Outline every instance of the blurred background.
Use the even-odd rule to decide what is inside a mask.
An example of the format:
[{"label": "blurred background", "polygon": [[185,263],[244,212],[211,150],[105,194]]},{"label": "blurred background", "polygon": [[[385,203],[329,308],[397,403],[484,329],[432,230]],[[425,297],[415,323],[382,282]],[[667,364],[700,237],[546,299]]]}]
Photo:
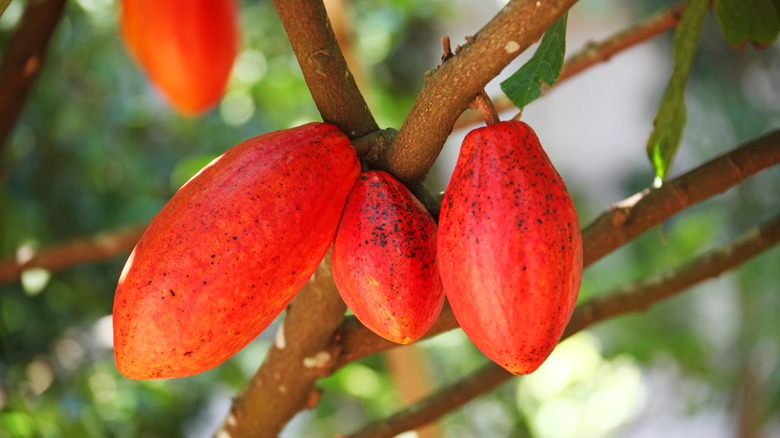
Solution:
[{"label": "blurred background", "polygon": [[[246,138],[320,119],[270,1],[241,1],[241,50],[220,106],[197,120],[174,114],[128,56],[117,33],[117,0],[72,0],[56,30],[35,87],[0,159],[0,260],[7,261],[62,241],[118,231],[147,223],[181,184],[211,159]],[[537,374],[512,380],[418,434],[422,437],[780,437],[780,251],[775,248],[731,272],[640,314],[613,319],[563,342]],[[0,437],[211,437],[227,413],[231,400],[257,369],[276,332],[274,325],[221,367],[187,379],[135,382],[118,375],[113,362],[111,324],[112,294],[127,253],[106,261],[76,266],[57,273],[30,268],[17,279],[0,283]],[[653,118],[672,68],[671,31],[565,82],[525,110],[522,119],[532,125],[575,198],[583,227],[612,204],[652,185],[653,173],[644,151]],[[502,1],[331,0],[334,26],[349,36],[342,42],[356,77],[380,126],[399,128],[423,82],[423,73],[438,65],[443,33],[460,45],[502,7]],[[672,177],[780,126],[780,44],[761,50],[729,47],[710,13],[687,92],[688,120]],[[317,408],[295,417],[283,436],[325,437],[347,432],[399,410],[416,394],[403,388],[433,389],[466,375],[487,361],[458,329],[406,348],[358,361],[320,382],[325,391]],[[780,205],[780,168],[766,170],[721,196],[694,206],[590,267],[585,274],[580,298],[586,299],[676,265],[729,240],[776,214]],[[569,13],[568,54],[677,2],[650,0],[638,2],[582,0]],[[434,192],[444,190],[467,128],[454,131],[426,184]],[[27,2],[13,0],[0,19],[0,48],[4,47]],[[523,56],[487,87],[491,97],[501,94],[497,84],[531,55]]]}]

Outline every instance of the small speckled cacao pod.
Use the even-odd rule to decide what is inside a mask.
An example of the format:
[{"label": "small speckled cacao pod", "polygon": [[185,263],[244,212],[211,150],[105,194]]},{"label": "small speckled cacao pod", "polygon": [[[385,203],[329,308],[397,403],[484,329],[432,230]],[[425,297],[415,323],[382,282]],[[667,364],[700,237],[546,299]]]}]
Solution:
[{"label": "small speckled cacao pod", "polygon": [[345,201],[360,172],[359,160],[347,137],[332,124],[312,123],[300,127],[266,134],[248,140],[232,148],[203,169],[177,192],[153,220],[130,256],[121,275],[115,296],[113,314],[115,356],[119,371],[129,378],[140,379],[189,376],[217,366],[251,341],[279,314],[310,277],[332,243]]},{"label": "small speckled cacao pod", "polygon": [[471,131],[464,140],[456,166],[442,203],[438,236],[439,266],[445,291],[455,317],[466,334],[486,356],[512,373],[527,374],[537,369],[550,354],[560,339],[575,307],[582,275],[582,244],[576,211],[567,189],[529,126],[519,121],[506,121]]},{"label": "small speckled cacao pod", "polygon": [[341,295],[347,305],[364,325],[382,337],[397,343],[408,344],[423,336],[436,320],[444,303],[444,296],[436,263],[436,224],[424,207],[405,186],[388,173],[381,171],[369,171],[362,174],[350,193],[342,217],[334,244],[332,262],[334,280]]}]

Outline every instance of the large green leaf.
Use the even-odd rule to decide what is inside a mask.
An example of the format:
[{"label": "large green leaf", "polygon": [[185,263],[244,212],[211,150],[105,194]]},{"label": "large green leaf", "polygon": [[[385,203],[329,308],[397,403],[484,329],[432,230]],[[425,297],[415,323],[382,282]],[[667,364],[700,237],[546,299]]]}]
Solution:
[{"label": "large green leaf", "polygon": [[705,15],[708,7],[708,0],[688,0],[681,21],[674,38],[674,57],[675,65],[668,85],[657,113],[654,120],[654,127],[647,144],[647,151],[656,175],[656,185],[660,185],[670,168],[674,157],[678,149],[683,129],[685,125],[686,111],[684,98],[690,70],[701,34]]},{"label": "large green leaf", "polygon": [[518,109],[522,109],[541,95],[545,86],[550,88],[558,79],[562,69],[565,52],[565,38],[568,13],[559,18],[545,33],[537,49],[531,59],[527,62],[516,72],[500,84],[502,90]]},{"label": "large green leaf", "polygon": [[762,45],[768,45],[776,39],[780,28],[780,17],[778,9],[779,0],[718,0],[715,4],[714,8],[718,22],[725,37],[732,45],[740,46],[750,42]]}]

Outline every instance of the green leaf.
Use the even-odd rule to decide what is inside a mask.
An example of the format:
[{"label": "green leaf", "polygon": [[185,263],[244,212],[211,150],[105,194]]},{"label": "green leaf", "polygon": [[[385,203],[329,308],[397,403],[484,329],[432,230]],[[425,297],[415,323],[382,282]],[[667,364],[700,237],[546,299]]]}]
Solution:
[{"label": "green leaf", "polygon": [[527,62],[516,72],[500,84],[502,90],[518,109],[522,109],[541,95],[544,87],[551,87],[559,78],[563,64],[565,52],[565,38],[568,14],[563,14],[545,33],[537,49],[531,59]]},{"label": "green leaf", "polygon": [[780,30],[780,13],[778,9],[779,0],[718,0],[715,4],[714,9],[718,22],[725,37],[731,45],[740,46],[749,43],[768,45],[776,39]]},{"label": "green leaf", "polygon": [[685,123],[686,115],[684,96],[692,63],[701,34],[705,15],[708,7],[708,0],[689,0],[683,13],[681,20],[674,37],[674,68],[668,85],[653,123],[654,127],[647,144],[647,152],[653,166],[656,176],[657,187],[670,170],[674,156],[677,152]]}]

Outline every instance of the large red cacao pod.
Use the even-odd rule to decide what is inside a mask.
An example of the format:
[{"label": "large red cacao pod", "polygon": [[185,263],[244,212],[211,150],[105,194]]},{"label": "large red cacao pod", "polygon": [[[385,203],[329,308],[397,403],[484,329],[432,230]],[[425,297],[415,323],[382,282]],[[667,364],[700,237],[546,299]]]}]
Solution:
[{"label": "large red cacao pod", "polygon": [[235,0],[122,0],[120,18],[121,33],[128,49],[151,80],[176,110],[185,115],[194,116],[204,112],[218,102],[223,93],[236,56],[238,40],[237,21],[238,10]]},{"label": "large red cacao pod", "polygon": [[464,139],[456,166],[444,196],[440,215],[438,239],[439,265],[445,292],[458,322],[466,334],[485,355],[512,373],[527,374],[537,369],[550,354],[560,339],[575,307],[582,275],[582,241],[575,207],[561,178],[549,160],[533,130],[523,122],[507,120],[471,131]]},{"label": "large red cacao pod", "polygon": [[129,378],[140,379],[189,376],[215,367],[254,339],[284,308],[310,277],[333,241],[345,201],[360,172],[360,164],[348,138],[332,124],[312,123],[300,127],[266,134],[248,140],[232,148],[203,169],[177,192],[153,220],[130,256],[121,275],[115,296],[113,314],[115,355],[119,371]]},{"label": "large red cacao pod", "polygon": [[347,305],[362,323],[380,336],[400,344],[408,344],[422,337],[437,319],[444,302],[444,296],[436,262],[436,224],[425,208],[402,183],[385,171],[369,171],[362,174],[348,197],[334,243],[332,262],[334,280],[341,295]]}]

